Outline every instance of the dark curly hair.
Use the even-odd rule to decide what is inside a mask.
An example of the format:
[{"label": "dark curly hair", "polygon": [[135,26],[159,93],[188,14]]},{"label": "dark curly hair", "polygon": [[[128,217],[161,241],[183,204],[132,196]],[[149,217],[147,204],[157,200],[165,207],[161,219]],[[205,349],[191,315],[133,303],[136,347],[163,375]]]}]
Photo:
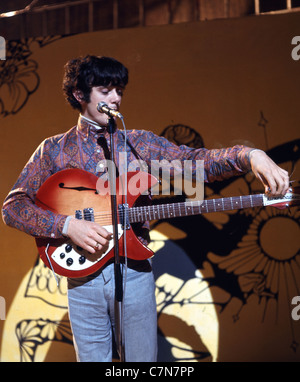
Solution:
[{"label": "dark curly hair", "polygon": [[67,62],[64,67],[63,90],[66,99],[74,109],[77,109],[81,111],[81,106],[72,93],[76,90],[80,90],[83,95],[83,99],[86,103],[90,101],[90,95],[92,87],[97,86],[116,86],[125,87],[128,82],[128,69],[121,63],[114,58],[106,57],[101,57],[89,55],[73,59]]}]

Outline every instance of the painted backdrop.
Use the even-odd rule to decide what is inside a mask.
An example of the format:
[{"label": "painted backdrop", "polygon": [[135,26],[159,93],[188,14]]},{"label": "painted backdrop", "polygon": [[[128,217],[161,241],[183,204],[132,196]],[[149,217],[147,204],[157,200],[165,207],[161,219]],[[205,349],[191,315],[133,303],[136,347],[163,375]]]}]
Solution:
[{"label": "painted backdrop", "polygon": [[[0,61],[0,77],[1,201],[5,198],[25,163],[39,143],[46,137],[65,131],[76,124],[77,114],[66,104],[61,91],[63,64],[74,56],[89,54],[114,56],[130,68],[130,82],[123,101],[122,109],[127,129],[142,128],[165,136],[176,143],[197,147],[218,148],[241,143],[266,150],[274,160],[290,172],[292,181],[300,179],[299,160],[299,119],[300,60],[292,56],[292,38],[300,34],[300,14],[292,14],[203,22],[166,26],[106,31],[65,37],[59,36],[7,42],[6,61]],[[154,267],[156,282],[160,361],[300,361],[300,322],[292,317],[292,297],[300,295],[299,212],[295,206],[281,211],[268,207],[207,214],[200,216],[152,222],[152,248],[155,252]],[[1,361],[29,362],[38,361],[75,361],[67,310],[66,280],[60,277],[58,287],[51,272],[39,261],[34,240],[22,233],[2,225],[0,247],[0,291],[2,306],[0,326],[0,341]],[[249,174],[229,181],[205,185],[205,198],[244,195],[263,191],[261,185]]]}]

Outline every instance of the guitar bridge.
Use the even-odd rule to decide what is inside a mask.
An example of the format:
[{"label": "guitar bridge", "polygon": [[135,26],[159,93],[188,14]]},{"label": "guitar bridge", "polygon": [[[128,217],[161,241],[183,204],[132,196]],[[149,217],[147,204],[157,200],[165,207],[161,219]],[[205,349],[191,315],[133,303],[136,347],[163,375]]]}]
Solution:
[{"label": "guitar bridge", "polygon": [[[129,205],[127,204],[123,204],[118,206],[119,212],[119,217],[120,223],[122,227],[123,231],[125,228],[126,230],[130,229],[130,226],[128,213],[129,209],[128,210]],[[126,228],[125,226],[126,224]]]}]

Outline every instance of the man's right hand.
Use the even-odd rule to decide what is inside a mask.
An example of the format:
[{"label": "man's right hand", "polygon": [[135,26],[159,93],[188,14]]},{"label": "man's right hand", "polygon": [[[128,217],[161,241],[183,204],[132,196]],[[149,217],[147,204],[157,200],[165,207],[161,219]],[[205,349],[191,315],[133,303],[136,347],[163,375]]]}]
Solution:
[{"label": "man's right hand", "polygon": [[112,233],[109,233],[105,228],[94,222],[73,218],[71,218],[68,226],[68,230],[67,234],[70,239],[77,245],[84,249],[93,254],[99,251],[105,251],[108,247],[109,242],[112,238]]}]

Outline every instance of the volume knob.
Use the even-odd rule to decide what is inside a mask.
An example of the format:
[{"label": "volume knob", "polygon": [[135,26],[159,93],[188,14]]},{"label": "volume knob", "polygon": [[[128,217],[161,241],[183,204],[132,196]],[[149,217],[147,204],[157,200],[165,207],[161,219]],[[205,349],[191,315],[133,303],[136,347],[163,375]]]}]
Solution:
[{"label": "volume knob", "polygon": [[84,264],[86,260],[86,257],[82,255],[81,257],[80,255],[79,262],[80,264]]},{"label": "volume knob", "polygon": [[69,267],[70,266],[73,264],[73,259],[72,258],[68,258],[66,261],[66,263]]},{"label": "volume knob", "polygon": [[71,252],[72,248],[72,245],[71,244],[67,244],[65,248],[65,250],[67,253]]}]

